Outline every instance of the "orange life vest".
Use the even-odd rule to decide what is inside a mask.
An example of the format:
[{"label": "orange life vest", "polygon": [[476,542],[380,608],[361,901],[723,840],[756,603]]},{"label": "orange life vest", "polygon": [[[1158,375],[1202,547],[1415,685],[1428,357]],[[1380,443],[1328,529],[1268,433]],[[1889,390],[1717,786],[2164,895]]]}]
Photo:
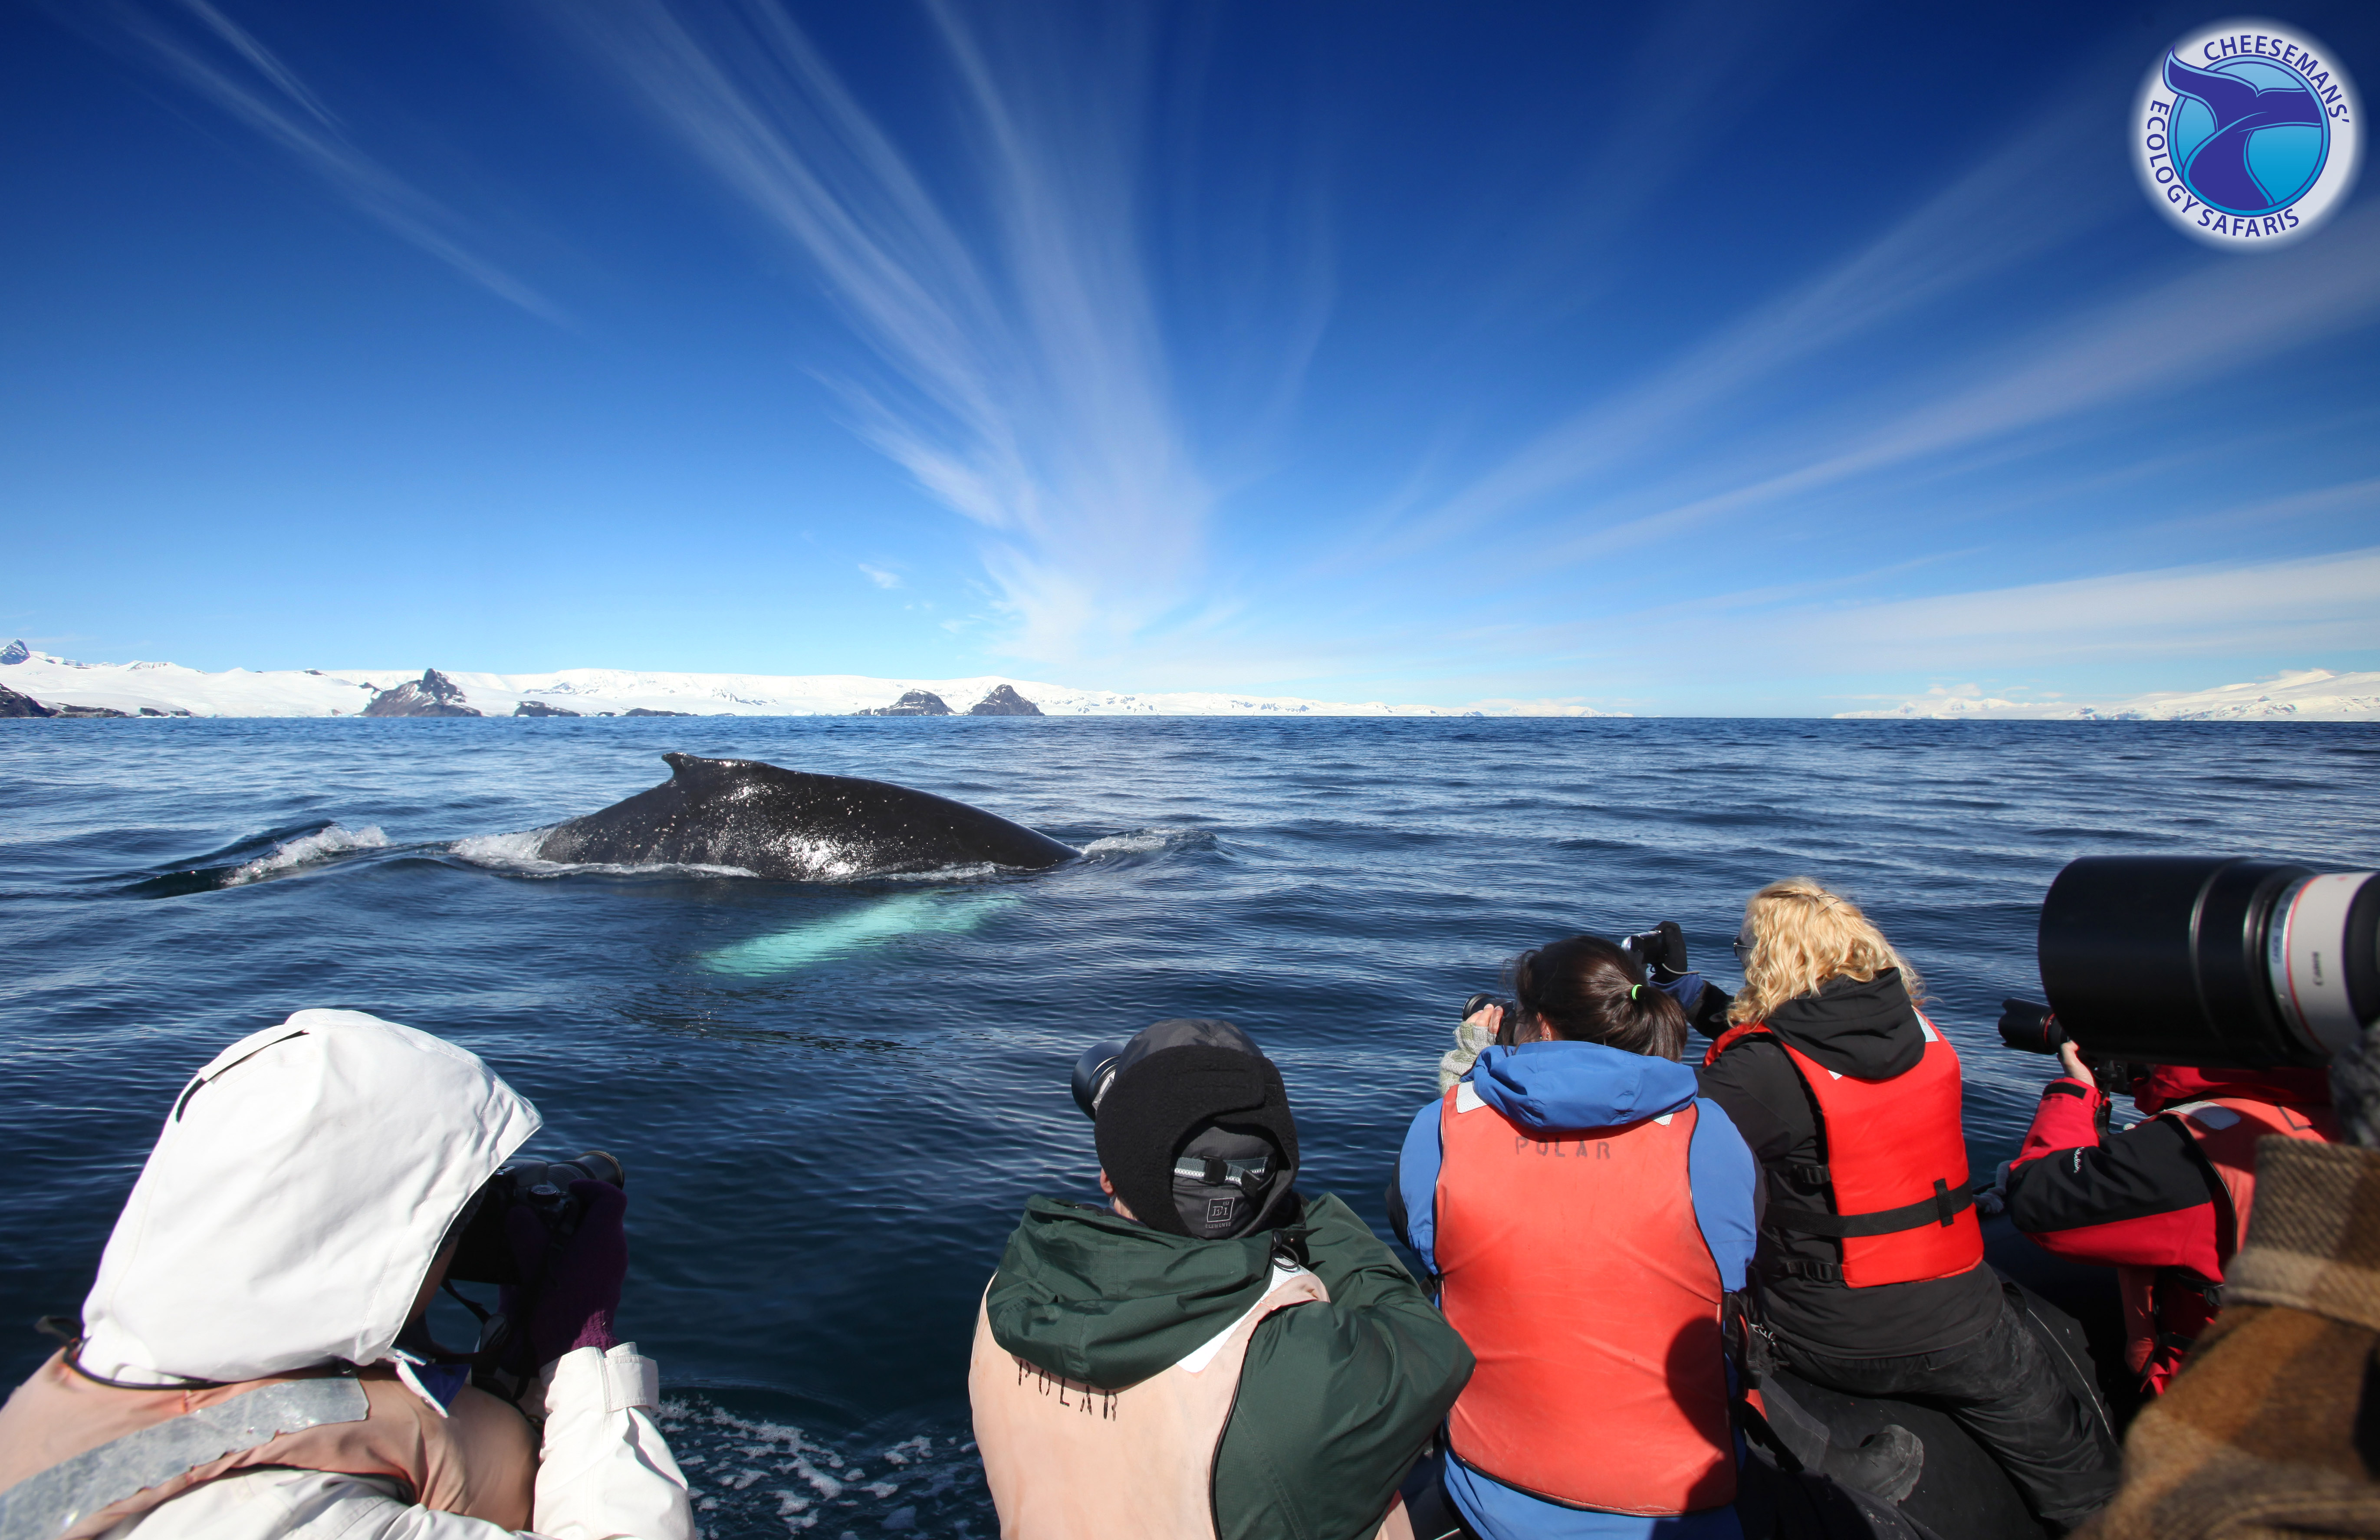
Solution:
[{"label": "orange life vest", "polygon": [[1450,1413],[1450,1449],[1468,1465],[1500,1483],[1561,1505],[1629,1514],[1670,1516],[1731,1502],[1736,1484],[1721,1323],[1722,1279],[1696,1219],[1688,1160],[1696,1107],[1612,1128],[1559,1134],[1522,1129],[1476,1097],[1466,1082],[1443,1097],[1434,1249],[1442,1281],[1441,1309],[1475,1355],[1477,1367]]},{"label": "orange life vest", "polygon": [[1746,1037],[1766,1037],[1783,1049],[1818,1109],[1821,1165],[1809,1172],[1826,1187],[1828,1207],[1824,1213],[1770,1202],[1764,1227],[1827,1236],[1839,1243],[1840,1265],[1819,1274],[1810,1264],[1787,1263],[1788,1272],[1818,1276],[1855,1288],[1945,1278],[1968,1271],[1983,1260],[1983,1240],[1973,1207],[1963,1135],[1961,1069],[1956,1050],[1926,1017],[1918,1015],[1926,1043],[1920,1062],[1898,1075],[1874,1081],[1842,1075],[1821,1065],[1762,1023],[1736,1025],[1718,1037],[1706,1055],[1706,1066]]},{"label": "orange life vest", "polygon": [[[298,1375],[190,1389],[134,1389],[102,1384],[66,1365],[64,1351],[53,1356],[0,1407],[0,1500],[12,1522],[39,1515],[43,1540],[84,1540],[163,1504],[202,1483],[248,1470],[280,1467],[391,1479],[420,1505],[522,1531],[530,1524],[538,1453],[537,1437],[518,1411],[477,1388],[464,1388],[442,1417],[384,1367],[367,1368],[353,1377]],[[107,1449],[114,1458],[80,1459]]]},{"label": "orange life vest", "polygon": [[[1274,1312],[1330,1299],[1327,1288],[1310,1272],[1275,1277],[1274,1286],[1230,1328],[1181,1362],[1132,1387],[1108,1391],[1050,1373],[999,1345],[981,1304],[971,1353],[968,1388],[978,1449],[1005,1540],[1108,1540],[1126,1534],[1152,1540],[1216,1540],[1213,1469],[1236,1401],[1246,1353],[1257,1328]],[[1394,1498],[1374,1540],[1413,1540],[1414,1532],[1401,1498]]]},{"label": "orange life vest", "polygon": [[2217,1181],[2216,1229],[2216,1277],[2205,1279],[2188,1267],[2123,1265],[2117,1269],[2128,1332],[2127,1360],[2149,1393],[2158,1394],[2180,1370],[2191,1347],[2219,1312],[2223,1275],[2245,1233],[2254,1201],[2256,1141],[2268,1135],[2316,1142],[2338,1142],[2342,1135],[2331,1108],[2288,1106],[2241,1097],[2208,1097],[2160,1111],[2186,1133]]}]

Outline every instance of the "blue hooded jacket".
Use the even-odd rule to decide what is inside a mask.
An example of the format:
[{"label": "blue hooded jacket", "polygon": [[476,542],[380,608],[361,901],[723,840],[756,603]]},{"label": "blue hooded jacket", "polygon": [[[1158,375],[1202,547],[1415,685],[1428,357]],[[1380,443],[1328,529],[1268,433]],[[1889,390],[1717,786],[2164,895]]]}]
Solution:
[{"label": "blue hooded jacket", "polygon": [[[1697,1097],[1694,1072],[1679,1063],[1593,1043],[1559,1040],[1485,1049],[1457,1089],[1458,1097],[1475,1098],[1525,1129],[1552,1134],[1613,1127],[1694,1106],[1697,1114],[1688,1153],[1688,1173],[1697,1223],[1726,1290],[1742,1290],[1756,1243],[1759,1168],[1730,1119],[1717,1103]],[[1622,1536],[1693,1540],[1742,1534],[1732,1508],[1662,1520],[1565,1508],[1506,1486],[1449,1457],[1445,1464],[1446,1490],[1475,1528],[1488,1540],[1609,1540]],[[1434,1276],[1439,1270],[1434,1250],[1438,1183],[1442,1163],[1439,1098],[1416,1112],[1399,1155],[1391,1213],[1400,1238]]]}]

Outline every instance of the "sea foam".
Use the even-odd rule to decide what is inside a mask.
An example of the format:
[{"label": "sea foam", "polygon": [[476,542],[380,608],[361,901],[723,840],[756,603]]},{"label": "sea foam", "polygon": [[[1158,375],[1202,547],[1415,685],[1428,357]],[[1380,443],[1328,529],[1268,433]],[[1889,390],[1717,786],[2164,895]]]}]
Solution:
[{"label": "sea foam", "polygon": [[377,825],[352,831],[335,823],[282,843],[266,855],[240,864],[223,879],[223,887],[238,886],[285,875],[305,867],[318,865],[354,852],[384,848],[390,843]]}]

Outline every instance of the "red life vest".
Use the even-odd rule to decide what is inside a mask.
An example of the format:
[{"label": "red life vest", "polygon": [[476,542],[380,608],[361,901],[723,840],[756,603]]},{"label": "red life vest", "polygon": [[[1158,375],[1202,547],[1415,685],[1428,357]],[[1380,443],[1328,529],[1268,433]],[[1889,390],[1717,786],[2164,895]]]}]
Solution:
[{"label": "red life vest", "polygon": [[2316,1142],[2338,1142],[2342,1135],[2331,1108],[2315,1106],[2286,1106],[2247,1098],[2223,1097],[2198,1100],[2161,1111],[2192,1139],[2195,1148],[2217,1180],[2215,1248],[2217,1263],[2216,1278],[2204,1279],[2189,1267],[2124,1265],[2117,1268],[2128,1334],[2127,1359],[2147,1392],[2158,1395],[2180,1370],[2192,1345],[2219,1314],[2222,1279],[2246,1231],[2253,1202],[2256,1144],[2261,1137],[2277,1136]]},{"label": "red life vest", "polygon": [[1722,1506],[1734,1499],[1735,1479],[1720,1315],[1722,1280],[1696,1220],[1687,1162],[1695,1107],[1606,1130],[1554,1134],[1519,1128],[1463,1084],[1442,1098],[1435,1248],[1442,1279],[1441,1309],[1474,1353],[1477,1367],[1450,1413],[1450,1449],[1468,1465],[1506,1485],[1562,1505],[1637,1515],[1670,1515]]},{"label": "red life vest", "polygon": [[1767,1228],[1823,1235],[1838,1242],[1840,1264],[1819,1274],[1809,1263],[1787,1263],[1790,1273],[1822,1277],[1855,1288],[1946,1278],[1968,1271],[1983,1260],[1983,1242],[1973,1203],[1962,1127],[1961,1079],[1958,1056],[1947,1038],[1920,1013],[1925,1046],[1920,1062],[1900,1074],[1876,1081],[1841,1075],[1823,1066],[1763,1024],[1738,1025],[1718,1037],[1706,1055],[1706,1067],[1735,1043],[1753,1036],[1766,1037],[1782,1048],[1817,1106],[1822,1166],[1803,1169],[1826,1187],[1828,1207],[1825,1212],[1770,1203],[1763,1221]]}]

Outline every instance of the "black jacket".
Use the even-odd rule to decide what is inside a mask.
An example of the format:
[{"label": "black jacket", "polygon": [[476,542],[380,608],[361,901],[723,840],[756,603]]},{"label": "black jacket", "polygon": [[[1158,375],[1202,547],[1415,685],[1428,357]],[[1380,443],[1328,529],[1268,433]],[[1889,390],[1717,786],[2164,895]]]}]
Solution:
[{"label": "black jacket", "polygon": [[[1987,1264],[1948,1279],[1854,1289],[1840,1282],[1772,1276],[1775,1262],[1788,1256],[1828,1264],[1840,1262],[1838,1243],[1821,1236],[1779,1231],[1764,1224],[1754,1270],[1763,1276],[1767,1316],[1774,1330],[1817,1352],[1843,1357],[1894,1357],[1935,1352],[1968,1340],[1992,1327],[2000,1313],[2000,1283]],[[1767,1174],[1768,1202],[1803,1209],[1827,1207],[1823,1188],[1794,1182],[1785,1168],[1825,1163],[1816,1105],[1791,1061],[1776,1042],[1754,1037],[1735,1044],[1700,1073],[1701,1093],[1726,1110]],[[1887,970],[1866,984],[1840,976],[1776,1009],[1766,1025],[1822,1066],[1862,1079],[1885,1079],[1914,1068],[1924,1054],[1925,1037],[1898,970]],[[1707,989],[1694,1015],[1707,1028],[1716,989]]]}]

